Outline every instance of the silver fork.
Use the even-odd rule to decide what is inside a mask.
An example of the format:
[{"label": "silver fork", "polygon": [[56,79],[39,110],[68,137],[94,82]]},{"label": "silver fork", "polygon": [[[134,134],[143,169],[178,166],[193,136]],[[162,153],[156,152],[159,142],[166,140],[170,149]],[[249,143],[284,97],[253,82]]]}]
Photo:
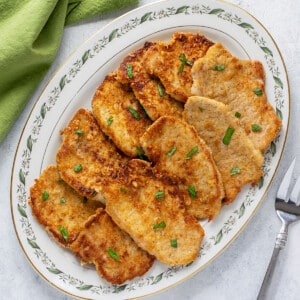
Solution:
[{"label": "silver fork", "polygon": [[300,193],[300,175],[298,178],[291,193],[288,199],[288,192],[295,164],[295,159],[294,159],[286,173],[278,190],[275,203],[275,208],[278,216],[282,222],[282,226],[278,235],[277,234],[275,245],[271,259],[268,267],[261,287],[258,295],[257,300],[261,300],[266,299],[266,293],[272,276],[279,252],[285,247],[287,241],[288,233],[288,226],[292,223],[300,219],[300,207],[297,203],[298,197]]}]

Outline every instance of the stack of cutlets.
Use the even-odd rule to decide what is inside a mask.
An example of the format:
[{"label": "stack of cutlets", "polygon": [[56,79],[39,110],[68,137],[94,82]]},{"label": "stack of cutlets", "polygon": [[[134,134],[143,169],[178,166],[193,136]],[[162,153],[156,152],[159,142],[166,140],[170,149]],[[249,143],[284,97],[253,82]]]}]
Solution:
[{"label": "stack of cutlets", "polygon": [[96,91],[91,103],[92,110],[79,109],[66,128],[61,131],[63,138],[56,155],[57,166],[49,166],[31,188],[29,203],[36,218],[59,244],[71,250],[84,263],[92,263],[101,277],[116,285],[144,274],[150,269],[155,259],[170,265],[188,264],[197,258],[204,235],[204,231],[198,220],[207,219],[211,222],[220,212],[223,205],[233,201],[243,186],[249,183],[256,184],[262,175],[263,152],[280,130],[281,122],[266,99],[262,64],[257,61],[242,61],[234,57],[219,43],[215,44],[199,33],[176,32],[170,41],[146,42],[144,46],[125,57],[118,69],[107,75]]}]

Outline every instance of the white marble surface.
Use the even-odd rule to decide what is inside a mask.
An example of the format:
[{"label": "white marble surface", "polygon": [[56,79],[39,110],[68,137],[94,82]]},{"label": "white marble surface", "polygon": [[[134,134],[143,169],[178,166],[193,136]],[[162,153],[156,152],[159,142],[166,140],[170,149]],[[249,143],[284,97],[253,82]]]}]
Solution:
[{"label": "white marble surface", "polygon": [[[274,211],[274,198],[284,170],[293,157],[299,157],[296,167],[296,175],[300,174],[300,143],[298,126],[300,119],[300,97],[299,93],[300,77],[300,1],[267,0],[263,1],[247,0],[229,0],[245,9],[258,19],[271,34],[281,51],[289,76],[291,99],[291,110],[289,134],[280,167],[275,177],[273,184],[256,214],[239,236],[222,254],[203,270],[188,280],[164,292],[148,297],[149,300],[168,299],[214,299],[247,300],[256,299],[257,294],[273,249],[276,235],[280,228],[280,222]],[[72,51],[98,29],[128,10],[125,9],[119,12],[96,18],[89,22],[66,28],[59,51],[54,64],[6,138],[0,145],[0,229],[0,299],[34,300],[47,299],[67,300],[72,299],[58,291],[40,278],[25,258],[15,234],[10,208],[10,180],[15,151],[23,127],[30,111],[43,87],[58,66],[70,55]],[[289,238],[286,248],[282,251],[271,286],[272,290],[269,299],[279,300],[283,299],[296,300],[300,298],[300,222],[290,226]],[[151,0],[141,0],[139,6],[152,2]]]}]

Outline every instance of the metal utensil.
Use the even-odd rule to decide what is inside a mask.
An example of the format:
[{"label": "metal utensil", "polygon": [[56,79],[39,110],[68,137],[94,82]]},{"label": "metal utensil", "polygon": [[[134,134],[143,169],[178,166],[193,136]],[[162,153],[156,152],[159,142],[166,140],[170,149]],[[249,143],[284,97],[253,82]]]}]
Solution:
[{"label": "metal utensil", "polygon": [[278,235],[277,234],[275,245],[271,259],[268,267],[261,287],[258,295],[257,300],[267,299],[266,296],[267,289],[272,276],[279,252],[285,247],[287,241],[288,233],[288,226],[292,223],[300,219],[300,207],[297,203],[298,197],[300,193],[300,175],[296,182],[289,198],[288,197],[288,192],[295,164],[295,159],[294,159],[286,173],[278,190],[275,202],[275,208],[278,216],[282,222],[282,226]]}]

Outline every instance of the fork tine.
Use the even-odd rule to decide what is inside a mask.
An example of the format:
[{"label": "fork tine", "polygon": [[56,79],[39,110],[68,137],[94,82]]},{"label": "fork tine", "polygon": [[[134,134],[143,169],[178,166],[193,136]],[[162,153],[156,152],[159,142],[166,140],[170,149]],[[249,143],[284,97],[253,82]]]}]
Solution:
[{"label": "fork tine", "polygon": [[290,201],[295,202],[293,203],[297,204],[300,192],[300,175],[297,179],[297,180],[293,189],[290,196]]},{"label": "fork tine", "polygon": [[295,157],[291,164],[283,178],[282,183],[281,183],[277,193],[277,198],[284,200],[287,200],[288,191],[294,168],[296,159]]}]

